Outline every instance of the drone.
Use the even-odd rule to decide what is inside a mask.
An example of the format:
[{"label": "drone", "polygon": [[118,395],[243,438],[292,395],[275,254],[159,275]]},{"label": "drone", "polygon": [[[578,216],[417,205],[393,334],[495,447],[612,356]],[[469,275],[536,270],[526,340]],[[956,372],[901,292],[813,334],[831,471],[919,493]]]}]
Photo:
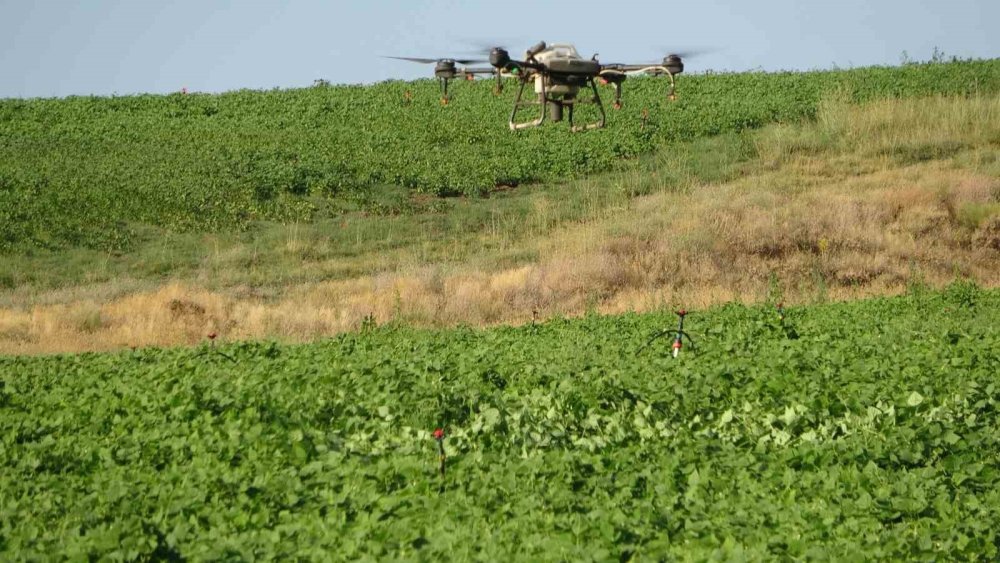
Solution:
[{"label": "drone", "polygon": [[[508,123],[513,132],[542,125],[548,118],[555,123],[566,118],[573,132],[604,128],[606,121],[606,113],[597,88],[598,82],[614,86],[614,109],[622,108],[622,86],[629,75],[642,74],[667,77],[669,81],[668,98],[675,99],[675,76],[683,72],[684,66],[681,54],[668,54],[660,62],[645,64],[602,64],[595,55],[590,59],[584,59],[572,44],[547,44],[543,41],[527,49],[522,60],[514,60],[504,47],[492,47],[487,60],[444,58],[386,57],[424,64],[435,64],[434,73],[441,87],[441,105],[449,104],[448,88],[450,80],[461,79],[472,80],[479,75],[492,75],[496,80],[495,94],[503,93],[504,79],[516,79],[519,85]],[[601,116],[597,121],[580,125],[574,124],[574,108],[586,104],[596,105]],[[528,84],[533,84],[534,96],[524,94]],[[490,67],[469,67],[465,65],[489,63]],[[538,107],[537,113],[530,110],[532,106]]]}]

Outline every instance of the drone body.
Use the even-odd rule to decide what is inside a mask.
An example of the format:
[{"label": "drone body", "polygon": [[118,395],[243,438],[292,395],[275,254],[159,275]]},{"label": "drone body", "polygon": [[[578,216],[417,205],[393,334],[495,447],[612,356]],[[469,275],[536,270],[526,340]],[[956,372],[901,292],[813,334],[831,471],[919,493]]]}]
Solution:
[{"label": "drone body", "polygon": [[551,74],[547,76],[541,73],[536,73],[534,81],[535,93],[540,94],[547,92],[552,96],[572,99],[579,91],[586,81],[584,77],[595,71],[596,62],[583,60],[573,45],[567,44],[554,44],[548,46],[535,56],[536,60],[550,69],[560,69],[564,71],[573,71],[579,74]]},{"label": "drone body", "polygon": [[[592,79],[600,69],[600,65],[596,61],[583,59],[572,44],[554,44],[546,47],[532,57],[549,72],[534,72],[532,80],[536,98],[525,100],[523,96],[527,81],[522,81],[510,120],[510,129],[517,130],[540,125],[546,119],[546,109],[551,120],[557,122],[563,119],[564,109],[568,109],[570,126],[575,129],[587,129],[603,127],[605,119],[603,107]],[[577,105],[586,103],[597,104],[601,113],[600,121],[578,127],[573,125],[573,113]],[[543,106],[539,116],[529,121],[521,121],[517,119],[519,110],[534,105]],[[582,88],[591,87],[591,92],[584,92],[584,97],[579,96]]]},{"label": "drone body", "polygon": [[[597,87],[597,81],[612,85],[615,90],[614,108],[621,108],[622,85],[629,74],[666,75],[669,79],[669,97],[674,99],[674,76],[683,72],[684,66],[680,55],[670,54],[659,63],[643,64],[601,64],[595,55],[590,59],[584,59],[572,44],[548,44],[540,42],[525,51],[524,61],[512,59],[508,51],[501,47],[491,48],[488,61],[491,67],[471,68],[457,66],[485,61],[454,59],[433,59],[393,57],[414,62],[435,64],[435,75],[442,86],[442,104],[448,104],[448,81],[461,77],[472,79],[478,75],[493,75],[496,80],[496,94],[502,92],[504,79],[514,78],[520,83],[509,120],[509,128],[515,131],[539,126],[548,118],[557,122],[567,116],[571,130],[580,131],[605,127],[606,115]],[[573,123],[575,107],[585,104],[597,105],[601,117],[595,122],[579,125]],[[523,114],[533,106],[539,108],[536,116],[524,119]],[[533,91],[525,95],[530,83]]]}]

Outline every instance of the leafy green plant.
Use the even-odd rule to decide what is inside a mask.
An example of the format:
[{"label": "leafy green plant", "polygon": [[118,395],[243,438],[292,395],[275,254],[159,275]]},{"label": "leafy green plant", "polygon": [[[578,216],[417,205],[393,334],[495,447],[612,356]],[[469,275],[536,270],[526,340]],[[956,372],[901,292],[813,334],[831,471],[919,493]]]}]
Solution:
[{"label": "leafy green plant", "polygon": [[[771,123],[815,118],[821,100],[833,94],[853,103],[890,97],[991,94],[1000,91],[1000,60],[918,64],[802,73],[731,73],[682,76],[679,101],[668,101],[662,79],[630,79],[624,109],[610,112],[607,129],[574,135],[561,123],[514,134],[505,127],[512,93],[494,97],[490,80],[456,85],[453,104],[441,108],[435,81],[390,81],[368,86],[323,86],[292,90],[238,91],[215,95],[189,94],[0,100],[0,252],[43,248],[84,247],[123,251],[133,245],[142,224],[178,231],[240,231],[259,221],[310,221],[326,199],[349,200],[391,187],[441,196],[486,194],[497,187],[574,178],[615,167],[666,144],[741,131]],[[686,163],[708,177],[726,177],[734,172],[725,160]],[[938,153],[917,146],[904,156],[921,159]],[[378,212],[389,212],[377,197],[362,196]],[[729,142],[732,150],[752,150]]]},{"label": "leafy green plant", "polygon": [[[0,559],[258,559],[271,558],[559,560],[658,559],[996,559],[1000,516],[1000,338],[1000,293],[959,282],[943,292],[787,309],[799,338],[790,338],[776,318],[774,307],[729,305],[693,315],[685,327],[698,340],[698,353],[671,359],[668,341],[634,354],[651,332],[676,322],[672,312],[556,320],[524,327],[425,331],[383,325],[316,344],[235,343],[217,346],[219,353],[180,349],[43,357],[0,357]],[[447,452],[447,469],[442,487],[440,450]]]}]

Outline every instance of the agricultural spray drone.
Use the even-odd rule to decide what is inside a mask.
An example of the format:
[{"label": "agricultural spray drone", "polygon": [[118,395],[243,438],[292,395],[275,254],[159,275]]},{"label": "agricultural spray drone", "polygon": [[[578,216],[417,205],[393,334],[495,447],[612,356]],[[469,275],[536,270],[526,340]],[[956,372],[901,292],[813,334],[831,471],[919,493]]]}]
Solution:
[{"label": "agricultural spray drone", "polygon": [[[674,77],[684,71],[682,54],[668,54],[659,63],[639,64],[603,64],[598,61],[596,53],[591,59],[583,59],[572,44],[559,44],[547,45],[543,40],[527,50],[522,61],[513,59],[504,47],[494,47],[489,50],[488,61],[470,59],[394,57],[390,58],[435,65],[434,72],[441,86],[442,104],[449,103],[448,87],[450,80],[463,78],[471,81],[478,75],[492,75],[496,81],[495,93],[499,94],[503,89],[504,79],[516,79],[519,85],[509,120],[510,130],[519,130],[539,126],[548,118],[556,122],[561,121],[565,113],[572,131],[601,128],[605,125],[606,115],[597,87],[597,81],[614,87],[614,109],[620,108],[622,101],[622,86],[629,74],[645,74],[668,77],[669,83],[668,97],[674,99],[675,84]],[[573,124],[575,106],[594,103],[600,112],[599,120],[579,126]],[[525,119],[518,117],[531,105],[540,108],[533,118]],[[525,96],[525,90],[529,83],[533,84],[535,96]],[[467,67],[463,65],[489,62],[490,67]]]}]

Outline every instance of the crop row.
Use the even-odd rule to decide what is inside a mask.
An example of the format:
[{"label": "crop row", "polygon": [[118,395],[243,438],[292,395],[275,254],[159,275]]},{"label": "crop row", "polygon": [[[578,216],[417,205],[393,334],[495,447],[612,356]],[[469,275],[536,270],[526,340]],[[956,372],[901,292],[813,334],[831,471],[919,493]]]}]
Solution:
[{"label": "crop row", "polygon": [[[584,560],[755,558],[996,560],[1000,517],[1000,313],[1000,294],[959,282],[941,293],[791,309],[783,327],[771,308],[734,306],[689,315],[687,326],[699,346],[672,360],[667,342],[638,351],[651,333],[674,322],[670,313],[562,320],[518,328],[431,332],[385,327],[310,345],[235,344],[197,350],[141,350],[101,355],[0,359],[0,558],[156,559],[373,558]],[[442,480],[432,429],[443,427],[447,474]]]}]

